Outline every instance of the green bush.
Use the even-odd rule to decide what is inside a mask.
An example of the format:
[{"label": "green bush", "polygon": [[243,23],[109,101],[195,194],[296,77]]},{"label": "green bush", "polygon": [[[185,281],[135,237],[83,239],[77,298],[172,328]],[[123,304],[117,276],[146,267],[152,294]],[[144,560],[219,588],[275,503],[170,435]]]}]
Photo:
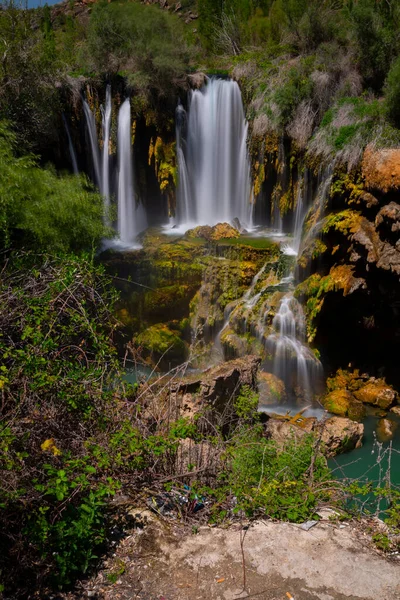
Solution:
[{"label": "green bush", "polygon": [[[110,311],[116,298],[101,268],[96,268],[86,257],[57,259],[44,257],[41,265],[33,255],[10,256],[7,268],[3,270],[0,285],[0,385],[2,400],[0,411],[1,426],[0,431],[0,525],[2,532],[0,544],[0,567],[10,589],[19,585],[21,597],[25,586],[32,586],[35,579],[56,581],[58,585],[69,583],[79,573],[86,570],[104,541],[107,524],[104,500],[118,488],[114,474],[101,470],[94,456],[89,453],[85,443],[92,438],[103,439],[117,411],[116,396],[125,392],[119,373],[118,360],[112,341],[114,323]],[[14,552],[15,547],[19,548],[20,559]]]},{"label": "green bush", "polygon": [[311,434],[300,441],[294,438],[288,439],[283,448],[278,448],[274,442],[260,437],[255,429],[253,436],[246,432],[229,448],[230,466],[226,479],[231,492],[237,499],[237,510],[243,510],[249,515],[262,514],[275,518],[297,522],[311,518],[318,502],[330,496],[324,485],[329,479],[330,473],[325,459],[315,444],[315,438]]},{"label": "green bush", "polygon": [[134,2],[108,3],[104,0],[94,5],[88,29],[87,59],[89,72],[93,68],[98,72],[116,73],[121,72],[127,75],[129,84],[139,93],[147,97],[153,89],[164,95],[170,87],[173,81],[183,76],[188,66],[188,54],[181,23],[177,16],[165,12],[154,6],[147,6]]},{"label": "green bush", "polygon": [[95,248],[102,238],[113,235],[112,231],[103,226],[104,211],[102,199],[93,189],[84,177],[68,176],[59,176],[49,169],[43,169],[38,166],[35,157],[31,156],[16,157],[15,153],[16,147],[16,137],[4,123],[0,122],[0,244],[3,248],[15,244],[34,247],[38,251],[78,251]]},{"label": "green bush", "polygon": [[385,93],[385,104],[388,116],[394,125],[400,128],[400,57],[395,60],[390,69],[386,82],[384,91]]}]

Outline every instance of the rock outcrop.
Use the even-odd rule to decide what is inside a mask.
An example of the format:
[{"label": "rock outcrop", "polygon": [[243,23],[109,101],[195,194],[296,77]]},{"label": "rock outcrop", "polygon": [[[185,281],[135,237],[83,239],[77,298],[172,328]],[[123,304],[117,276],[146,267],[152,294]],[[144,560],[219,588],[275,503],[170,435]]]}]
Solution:
[{"label": "rock outcrop", "polygon": [[364,425],[342,417],[332,417],[319,422],[316,418],[309,418],[304,420],[301,427],[285,420],[272,418],[266,423],[266,433],[272,439],[281,447],[292,437],[300,439],[305,435],[312,432],[319,436],[324,446],[324,452],[327,457],[331,457],[350,450],[361,447],[364,431]]},{"label": "rock outcrop", "polygon": [[397,395],[394,389],[386,384],[384,380],[371,378],[364,386],[354,392],[354,396],[363,403],[373,405],[385,410],[387,409],[396,401]]},{"label": "rock outcrop", "polygon": [[364,153],[362,164],[362,172],[367,189],[387,193],[390,191],[400,189],[400,149],[385,149],[375,150],[372,146],[368,146]]},{"label": "rock outcrop", "polygon": [[366,414],[366,410],[361,401],[356,398],[352,393],[345,389],[338,389],[330,392],[324,397],[323,402],[324,406],[329,412],[342,417],[348,417],[353,420],[362,420]]}]

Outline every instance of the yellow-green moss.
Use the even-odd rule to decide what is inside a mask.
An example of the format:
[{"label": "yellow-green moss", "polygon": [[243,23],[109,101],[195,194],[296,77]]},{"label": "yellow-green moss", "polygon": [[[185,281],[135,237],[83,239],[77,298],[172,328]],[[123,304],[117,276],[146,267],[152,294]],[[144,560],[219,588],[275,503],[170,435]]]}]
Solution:
[{"label": "yellow-green moss", "polygon": [[332,228],[341,233],[347,235],[350,233],[355,233],[359,230],[363,218],[360,212],[351,209],[347,209],[338,213],[332,213],[328,215],[324,221],[323,230],[322,228],[323,233],[327,233]]},{"label": "yellow-green moss", "polygon": [[162,357],[171,360],[184,360],[186,353],[186,344],[179,336],[180,332],[177,330],[172,330],[165,324],[157,324],[148,328],[134,339],[134,342],[137,347],[140,347],[144,354],[148,356],[154,361]]},{"label": "yellow-green moss", "polygon": [[350,392],[344,389],[337,389],[330,392],[323,398],[323,404],[326,409],[333,414],[359,421],[365,417],[366,411],[362,403],[355,398]]}]

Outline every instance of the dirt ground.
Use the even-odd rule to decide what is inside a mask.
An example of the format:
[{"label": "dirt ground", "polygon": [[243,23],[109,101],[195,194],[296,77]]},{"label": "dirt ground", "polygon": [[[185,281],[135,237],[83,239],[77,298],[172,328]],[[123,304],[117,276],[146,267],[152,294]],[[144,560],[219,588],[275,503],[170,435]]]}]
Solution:
[{"label": "dirt ground", "polygon": [[333,523],[326,518],[307,531],[296,525],[286,523],[256,522],[248,527],[237,524],[225,529],[202,526],[195,533],[174,523],[159,519],[149,511],[132,510],[136,523],[127,536],[115,547],[115,551],[97,576],[85,582],[73,597],[107,600],[232,600],[244,598],[252,598],[263,600],[400,600],[400,555],[393,555],[389,561],[372,546],[365,525]]}]

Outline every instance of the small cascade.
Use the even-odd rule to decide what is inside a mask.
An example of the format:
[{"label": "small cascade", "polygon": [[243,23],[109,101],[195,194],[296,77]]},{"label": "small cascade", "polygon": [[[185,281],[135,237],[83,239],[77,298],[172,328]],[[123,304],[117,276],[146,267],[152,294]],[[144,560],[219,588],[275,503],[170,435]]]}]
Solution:
[{"label": "small cascade", "polygon": [[110,131],[112,107],[111,100],[111,86],[107,84],[106,93],[106,97],[105,108],[102,107],[102,123],[103,141],[102,160],[101,183],[101,192],[104,198],[105,214],[106,224],[110,225],[109,219],[110,199],[110,183],[109,160],[109,151]]},{"label": "small cascade", "polygon": [[333,174],[333,166],[332,166],[319,173],[316,197],[308,212],[307,218],[309,219],[311,224],[302,241],[302,247],[304,247],[319,234],[323,221],[324,216]]},{"label": "small cascade", "polygon": [[118,229],[120,240],[123,245],[131,246],[134,242],[137,235],[147,227],[145,211],[141,203],[136,207],[134,184],[132,154],[131,125],[131,109],[129,97],[122,104],[119,112],[118,123],[118,163],[119,167],[118,178]]},{"label": "small cascade", "polygon": [[289,397],[292,389],[295,396],[307,401],[311,401],[318,388],[322,373],[322,365],[305,343],[305,320],[302,308],[291,292],[282,297],[279,309],[274,318],[272,324],[274,331],[266,340],[266,346],[273,356],[272,363],[272,372],[285,383],[286,391]]},{"label": "small cascade", "polygon": [[71,136],[70,131],[68,124],[68,122],[64,114],[62,114],[62,117],[68,140],[69,152],[74,175],[78,175],[80,173],[79,172],[76,155]]},{"label": "small cascade", "polygon": [[177,218],[179,223],[189,223],[191,215],[190,210],[190,182],[186,162],[184,149],[185,145],[184,134],[186,133],[187,121],[187,115],[180,101],[176,110],[176,149],[178,169],[179,183],[177,190]]},{"label": "small cascade", "polygon": [[83,100],[83,107],[87,128],[88,135],[91,149],[91,153],[93,165],[94,177],[95,182],[99,189],[101,188],[101,173],[100,156],[96,126],[95,118],[86,100]]},{"label": "small cascade", "polygon": [[219,222],[231,221],[236,217],[247,226],[251,225],[253,208],[251,195],[250,166],[247,149],[247,135],[248,125],[245,119],[240,89],[236,82],[217,79],[212,79],[200,90],[190,92],[188,116],[182,106],[178,104],[177,115],[177,139],[179,174],[178,199],[178,216],[181,223],[205,224],[213,225]]}]

